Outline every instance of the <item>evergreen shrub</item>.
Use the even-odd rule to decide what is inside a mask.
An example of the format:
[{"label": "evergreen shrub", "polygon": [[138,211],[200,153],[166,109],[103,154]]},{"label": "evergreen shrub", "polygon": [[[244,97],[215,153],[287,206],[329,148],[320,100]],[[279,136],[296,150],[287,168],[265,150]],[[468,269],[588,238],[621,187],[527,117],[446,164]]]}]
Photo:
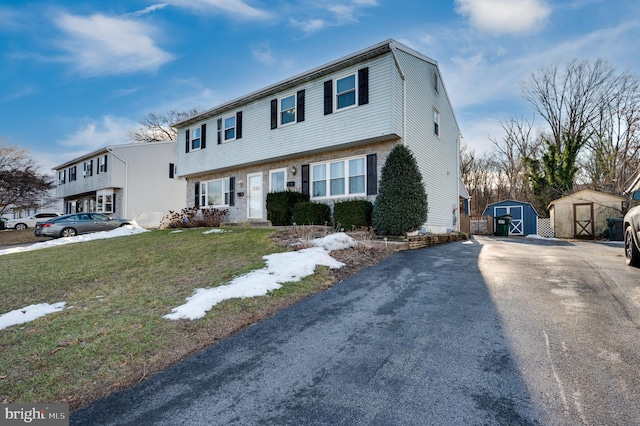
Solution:
[{"label": "evergreen shrub", "polygon": [[292,224],[293,209],[296,203],[309,201],[309,196],[298,192],[290,191],[278,192],[268,193],[266,198],[267,218],[275,226],[287,226]]},{"label": "evergreen shrub", "polygon": [[340,226],[346,231],[348,231],[362,227],[369,227],[372,223],[372,215],[373,205],[370,201],[362,199],[357,200],[349,200],[340,202],[336,202],[334,206],[333,219],[335,226]]},{"label": "evergreen shrub", "polygon": [[293,209],[292,222],[301,225],[323,225],[326,223],[330,222],[331,211],[328,205],[322,203],[306,202],[300,202],[295,205]]}]

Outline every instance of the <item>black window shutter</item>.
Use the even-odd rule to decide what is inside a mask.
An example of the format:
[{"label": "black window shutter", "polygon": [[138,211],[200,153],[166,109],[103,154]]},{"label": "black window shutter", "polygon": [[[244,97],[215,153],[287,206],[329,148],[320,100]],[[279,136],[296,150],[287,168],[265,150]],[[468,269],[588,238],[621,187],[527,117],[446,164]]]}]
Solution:
[{"label": "black window shutter", "polygon": [[277,99],[273,99],[272,101],[271,99],[271,110],[270,114],[271,124],[271,128],[272,130],[277,128],[278,122],[278,110],[277,112],[278,106],[278,101]]},{"label": "black window shutter", "polygon": [[222,120],[221,118],[217,120],[217,144],[221,144],[222,142]]},{"label": "black window shutter", "polygon": [[240,111],[236,113],[236,139],[238,139],[242,138],[242,111]]},{"label": "black window shutter", "polygon": [[301,166],[302,184],[302,194],[310,195],[309,188],[309,166],[310,165],[306,164]]},{"label": "black window shutter", "polygon": [[297,92],[296,100],[297,98],[296,115],[297,115],[296,120],[297,122],[301,122],[305,121],[305,90],[301,90]]},{"label": "black window shutter", "polygon": [[201,126],[201,149],[205,149],[206,147],[206,123],[203,123]]},{"label": "black window shutter", "polygon": [[[116,195],[115,192],[112,196],[112,212],[116,212]],[[122,214],[119,215],[122,216]]]},{"label": "black window shutter", "polygon": [[172,179],[174,178],[174,167],[175,167],[174,163],[170,163],[169,166],[169,178]]},{"label": "black window shutter", "polygon": [[195,201],[194,206],[197,207],[199,206],[199,202],[200,198],[199,196],[200,188],[200,184],[199,182],[195,182]]},{"label": "black window shutter", "polygon": [[333,112],[333,80],[329,80],[324,82],[324,114],[327,115]]},{"label": "black window shutter", "polygon": [[235,177],[233,176],[229,178],[229,205],[230,206],[234,206],[235,204]]},{"label": "black window shutter", "polygon": [[93,176],[93,168],[94,170],[93,165],[94,161],[92,159],[90,162],[90,176]]},{"label": "black window shutter", "polygon": [[367,190],[367,195],[377,195],[377,153],[367,155],[367,184],[366,182]]},{"label": "black window shutter", "polygon": [[358,105],[364,105],[369,103],[369,67],[363,68],[358,70]]},{"label": "black window shutter", "polygon": [[104,171],[107,172],[107,161],[108,157],[109,156],[105,155],[104,160]]},{"label": "black window shutter", "polygon": [[188,153],[189,153],[190,149],[190,133],[188,128],[185,132],[185,152]]}]

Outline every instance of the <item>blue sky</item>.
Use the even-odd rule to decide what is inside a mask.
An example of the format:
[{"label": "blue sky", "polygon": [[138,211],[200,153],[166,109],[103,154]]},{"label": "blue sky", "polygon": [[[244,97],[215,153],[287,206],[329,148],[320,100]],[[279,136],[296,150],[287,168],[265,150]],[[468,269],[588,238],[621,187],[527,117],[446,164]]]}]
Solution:
[{"label": "blue sky", "polygon": [[521,82],[542,67],[578,59],[604,59],[619,69],[640,73],[640,0],[461,0],[439,1],[377,0],[339,0],[295,1],[273,0],[109,0],[54,0],[30,1],[0,0],[0,144],[25,148],[45,170],[103,146],[128,142],[126,135],[150,112],[209,108],[391,38],[437,60],[466,144],[482,153],[492,148],[487,136],[500,137],[498,121],[520,116],[532,118],[533,110],[522,100]]}]

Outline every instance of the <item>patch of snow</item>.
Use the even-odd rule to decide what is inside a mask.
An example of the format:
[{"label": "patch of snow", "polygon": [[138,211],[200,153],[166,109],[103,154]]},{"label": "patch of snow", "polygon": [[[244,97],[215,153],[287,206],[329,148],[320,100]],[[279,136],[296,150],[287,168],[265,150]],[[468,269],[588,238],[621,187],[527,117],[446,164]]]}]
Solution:
[{"label": "patch of snow", "polygon": [[216,233],[220,233],[231,232],[231,231],[223,229],[218,228],[214,228],[203,232],[203,234],[207,235],[209,234]]},{"label": "patch of snow", "polygon": [[4,314],[0,315],[0,330],[15,325],[26,323],[51,313],[58,312],[63,310],[66,302],[59,302],[52,305],[51,304],[43,303],[35,305],[31,305],[20,309],[14,310]]},{"label": "patch of snow", "polygon": [[126,225],[110,231],[105,231],[65,238],[59,238],[22,247],[16,247],[3,250],[0,250],[0,255],[4,255],[41,249],[59,246],[68,244],[84,242],[95,240],[112,238],[137,234],[149,231],[139,226]]},{"label": "patch of snow", "polygon": [[263,256],[268,266],[264,268],[236,278],[227,284],[211,288],[197,288],[192,295],[186,299],[186,303],[173,309],[171,313],[163,317],[172,320],[185,319],[194,320],[202,317],[217,304],[228,299],[253,297],[266,295],[270,291],[277,290],[286,282],[296,282],[305,277],[313,274],[317,265],[323,265],[335,270],[345,265],[330,256],[330,251],[352,247],[358,242],[344,233],[337,233],[318,239],[313,240],[314,247],[292,252],[278,253]]},{"label": "patch of snow", "polygon": [[543,237],[537,234],[528,234],[530,235],[526,235],[526,238],[543,240],[554,241],[559,241],[559,239],[551,237]]}]

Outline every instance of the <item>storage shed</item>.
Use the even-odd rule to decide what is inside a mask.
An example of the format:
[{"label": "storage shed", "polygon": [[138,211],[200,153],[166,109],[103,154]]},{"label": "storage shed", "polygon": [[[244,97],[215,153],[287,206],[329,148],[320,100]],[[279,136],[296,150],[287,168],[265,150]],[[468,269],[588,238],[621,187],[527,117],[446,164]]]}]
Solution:
[{"label": "storage shed", "polygon": [[538,229],[537,225],[538,219],[538,214],[534,207],[529,203],[509,199],[488,205],[482,214],[492,216],[495,218],[499,216],[510,215],[511,219],[509,230],[509,236],[513,235],[524,236],[538,233]]},{"label": "storage shed", "polygon": [[626,200],[622,197],[591,190],[582,190],[570,195],[552,201],[549,205],[549,210],[551,221],[556,237],[563,238],[569,238],[592,239],[598,236],[608,229],[607,218],[616,218],[622,216],[623,204]]}]

